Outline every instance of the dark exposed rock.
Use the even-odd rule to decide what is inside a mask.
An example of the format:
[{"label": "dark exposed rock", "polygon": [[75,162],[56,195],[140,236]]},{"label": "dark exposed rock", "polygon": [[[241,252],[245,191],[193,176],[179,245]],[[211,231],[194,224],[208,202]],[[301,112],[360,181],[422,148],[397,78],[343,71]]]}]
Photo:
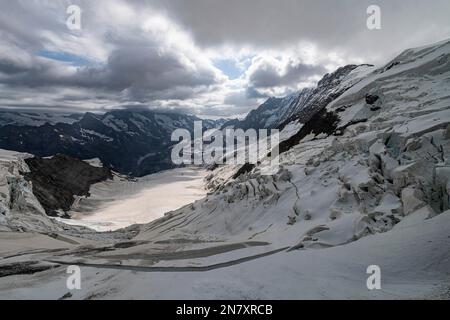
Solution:
[{"label": "dark exposed rock", "polygon": [[297,144],[304,138],[308,135],[312,133],[316,135],[323,133],[330,135],[334,133],[337,128],[337,125],[339,121],[339,117],[333,112],[329,112],[325,109],[323,109],[315,114],[297,133],[288,139],[281,142],[279,146],[279,150],[280,154],[287,151]]},{"label": "dark exposed rock", "polygon": [[386,67],[384,71],[387,71],[391,69],[395,66],[400,64],[401,63],[397,61],[393,61],[395,62],[392,62],[388,65]]},{"label": "dark exposed rock", "polygon": [[31,172],[23,173],[26,179],[32,182],[34,194],[45,210],[48,215],[55,216],[58,210],[68,211],[74,202],[74,196],[89,196],[90,185],[112,178],[111,170],[103,167],[95,167],[90,165],[83,161],[64,155],[59,154],[51,158],[45,159],[39,157],[29,158],[25,160]]},{"label": "dark exposed rock", "polygon": [[380,96],[367,94],[365,98],[367,104],[372,105],[376,102],[378,101],[379,97]]},{"label": "dark exposed rock", "polygon": [[20,262],[0,265],[0,277],[4,277],[13,275],[28,274],[33,274],[51,269],[57,267],[57,265],[45,264],[41,263],[37,261],[28,261],[24,262]]},{"label": "dark exposed rock", "polygon": [[114,248],[118,248],[122,249],[129,248],[140,245],[149,243],[147,242],[149,241],[129,241],[125,242],[122,242],[114,244]]},{"label": "dark exposed rock", "polygon": [[245,164],[239,168],[239,170],[233,175],[233,179],[235,179],[243,174],[250,172],[255,166],[256,165],[249,163],[247,163]]},{"label": "dark exposed rock", "polygon": [[72,293],[68,292],[65,294],[60,298],[57,300],[62,300],[71,298],[73,296]]},{"label": "dark exposed rock", "polygon": [[[348,65],[337,69],[335,72],[326,75],[319,81],[317,87],[309,92],[307,96],[302,96],[297,104],[293,109],[291,116],[277,128],[282,129],[289,123],[296,120],[302,123],[306,123],[310,120],[320,111],[333,101],[339,97],[349,89],[351,85],[339,88],[339,86],[348,74],[358,67],[358,65]],[[367,64],[362,66],[368,66]]]}]

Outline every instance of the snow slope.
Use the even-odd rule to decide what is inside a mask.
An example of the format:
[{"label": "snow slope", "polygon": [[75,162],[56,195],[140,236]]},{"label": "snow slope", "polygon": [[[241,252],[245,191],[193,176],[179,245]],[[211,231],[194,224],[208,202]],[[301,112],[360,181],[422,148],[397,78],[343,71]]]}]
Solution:
[{"label": "snow slope", "polygon": [[[449,269],[450,259],[449,249],[450,211],[435,218],[428,220],[419,219],[414,223],[396,227],[392,232],[370,236],[348,245],[328,249],[285,252],[276,253],[272,255],[203,272],[191,272],[140,267],[130,268],[123,266],[82,266],[83,281],[81,290],[72,291],[74,299],[132,299],[136,298],[153,299],[450,299]],[[58,299],[68,292],[65,286],[66,278],[65,269],[61,268],[32,275],[6,277],[0,283],[0,296],[4,299]],[[367,266],[374,264],[379,265],[381,269],[381,290],[368,290],[366,286]],[[18,286],[17,282],[24,284]]]}]

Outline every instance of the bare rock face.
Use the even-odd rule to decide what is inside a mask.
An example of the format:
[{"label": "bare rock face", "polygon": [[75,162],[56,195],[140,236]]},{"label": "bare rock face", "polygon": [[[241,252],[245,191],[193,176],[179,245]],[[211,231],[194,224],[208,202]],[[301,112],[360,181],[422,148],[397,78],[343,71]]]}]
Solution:
[{"label": "bare rock face", "polygon": [[47,215],[54,216],[58,215],[58,210],[68,211],[74,202],[74,196],[89,196],[90,185],[112,178],[111,170],[103,167],[95,167],[90,165],[83,161],[63,155],[59,154],[51,158],[43,158],[37,157],[24,159],[29,168],[30,172],[23,173],[26,179],[32,183],[34,194],[45,210]]},{"label": "bare rock face", "polygon": [[372,105],[379,100],[379,96],[375,95],[367,94],[365,98],[366,103],[370,105]]}]

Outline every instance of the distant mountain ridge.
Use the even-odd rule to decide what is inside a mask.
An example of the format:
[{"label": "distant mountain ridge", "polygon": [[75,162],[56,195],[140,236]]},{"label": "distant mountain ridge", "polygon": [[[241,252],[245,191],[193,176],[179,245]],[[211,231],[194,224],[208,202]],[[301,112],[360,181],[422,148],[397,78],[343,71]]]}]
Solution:
[{"label": "distant mountain ridge", "polygon": [[[31,153],[41,157],[63,154],[81,159],[99,158],[106,166],[121,173],[136,176],[140,176],[174,167],[170,157],[170,147],[175,143],[171,141],[171,133],[179,127],[193,132],[194,122],[202,120],[204,129],[210,129],[222,124],[224,120],[203,120],[195,116],[148,110],[115,110],[101,114],[97,114],[89,112],[80,115],[79,120],[54,123],[40,119],[37,125],[24,125],[23,120],[27,115],[17,113],[16,119],[20,122],[0,126],[0,148]],[[10,118],[11,113],[7,113]]]},{"label": "distant mountain ridge", "polygon": [[52,124],[61,123],[73,123],[81,119],[84,113],[79,113],[57,112],[49,110],[44,111],[26,110],[17,111],[13,110],[4,109],[0,109],[0,126],[10,125],[25,126],[38,126],[43,125],[46,123]]}]

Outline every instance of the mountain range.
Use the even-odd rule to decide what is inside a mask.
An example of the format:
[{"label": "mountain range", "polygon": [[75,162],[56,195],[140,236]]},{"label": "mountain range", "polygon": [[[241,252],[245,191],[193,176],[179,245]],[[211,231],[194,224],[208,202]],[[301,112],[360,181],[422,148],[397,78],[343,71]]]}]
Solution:
[{"label": "mountain range", "polygon": [[194,122],[202,120],[204,130],[221,126],[224,120],[203,120],[195,116],[146,110],[115,110],[100,114],[88,112],[83,114],[59,114],[28,112],[16,112],[8,111],[0,112],[0,148],[30,153],[42,157],[62,154],[81,159],[89,159],[98,158],[106,166],[115,171],[133,176],[141,176],[174,167],[170,159],[170,148],[175,142],[171,142],[171,134],[176,128],[188,129],[191,133],[194,129]]},{"label": "mountain range", "polygon": [[[178,128],[186,129],[192,132],[194,127],[194,121],[202,120],[204,130],[216,128],[267,129],[282,129],[288,124],[294,122],[305,123],[331,101],[337,98],[374,67],[370,65],[348,65],[326,75],[320,80],[315,88],[308,88],[281,98],[272,97],[251,112],[242,120],[207,120],[189,115],[147,110],[114,110],[102,114],[90,113],[75,113],[23,111],[0,111],[0,148],[30,153],[43,157],[59,154],[63,154],[82,159],[98,158],[106,166],[115,171],[132,176],[141,176],[174,167],[170,157],[170,148],[175,143],[170,140],[172,131]],[[347,78],[352,72],[352,79]]]}]

